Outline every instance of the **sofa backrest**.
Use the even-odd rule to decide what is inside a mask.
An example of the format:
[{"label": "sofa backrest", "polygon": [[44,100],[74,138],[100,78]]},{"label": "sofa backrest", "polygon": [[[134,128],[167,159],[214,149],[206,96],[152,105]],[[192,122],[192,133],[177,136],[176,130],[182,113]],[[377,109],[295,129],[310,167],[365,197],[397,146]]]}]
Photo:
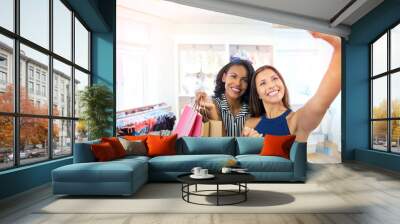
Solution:
[{"label": "sofa backrest", "polygon": [[100,143],[100,140],[92,140],[94,141],[90,141],[79,143],[75,143],[74,151],[73,156],[73,163],[78,163],[95,162],[96,160],[91,150],[91,145]]},{"label": "sofa backrest", "polygon": [[177,154],[187,154],[191,155],[200,154],[218,154],[235,155],[235,138],[231,137],[183,137],[178,140],[177,145]]},{"label": "sofa backrest", "polygon": [[[242,137],[183,137],[178,139],[176,144],[177,150],[178,155],[186,154],[190,155],[203,154],[221,154],[232,155],[255,154],[259,154],[263,146],[264,138]],[[81,143],[75,143],[74,153],[73,158],[74,163],[95,162],[96,160],[91,150],[90,144],[96,144],[100,143],[100,140],[94,140]]]},{"label": "sofa backrest", "polygon": [[251,154],[258,154],[260,153],[263,146],[264,140],[264,138],[262,137],[256,138],[258,137],[236,137],[236,155]]}]

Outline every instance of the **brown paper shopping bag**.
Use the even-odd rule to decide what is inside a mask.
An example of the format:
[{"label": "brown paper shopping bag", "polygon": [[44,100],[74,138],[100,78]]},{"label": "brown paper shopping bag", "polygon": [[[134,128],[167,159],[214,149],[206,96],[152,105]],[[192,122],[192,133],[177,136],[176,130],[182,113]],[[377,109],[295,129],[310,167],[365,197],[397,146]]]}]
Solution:
[{"label": "brown paper shopping bag", "polygon": [[203,123],[201,132],[201,136],[204,137],[209,137],[210,129],[210,122],[208,121],[204,122]]},{"label": "brown paper shopping bag", "polygon": [[224,130],[223,126],[222,121],[214,120],[209,120],[209,136],[212,137],[220,137],[224,136]]}]

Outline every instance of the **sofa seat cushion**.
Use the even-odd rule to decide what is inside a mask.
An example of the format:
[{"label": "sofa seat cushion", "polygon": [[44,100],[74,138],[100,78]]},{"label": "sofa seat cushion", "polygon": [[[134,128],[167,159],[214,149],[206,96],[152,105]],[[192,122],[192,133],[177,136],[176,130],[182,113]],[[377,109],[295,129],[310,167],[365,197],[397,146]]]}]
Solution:
[{"label": "sofa seat cushion", "polygon": [[128,162],[138,160],[138,161],[149,162],[147,161],[151,158],[147,156],[146,156],[130,155],[113,161],[113,162],[118,161],[126,161]]},{"label": "sofa seat cushion", "polygon": [[245,168],[247,168],[249,172],[292,172],[293,170],[293,163],[289,160],[282,157],[274,156],[264,156],[256,155],[250,154],[252,155],[240,155],[236,156],[237,161],[238,160],[240,167]]},{"label": "sofa seat cushion", "polygon": [[172,172],[191,172],[192,167],[200,167],[205,168],[210,170],[208,171],[214,172],[218,171],[226,164],[228,160],[235,159],[232,155],[213,154],[205,155],[183,155],[165,156],[161,156],[155,157],[149,160],[149,170],[153,172],[155,171]]},{"label": "sofa seat cushion", "polygon": [[130,160],[118,160],[106,162],[102,162],[80,163],[72,164],[57,168],[52,172],[53,176],[53,181],[62,182],[131,182],[133,176],[137,176],[135,175],[143,172],[146,177],[148,175],[143,171],[147,171],[147,163],[144,161],[136,159],[132,159]]}]

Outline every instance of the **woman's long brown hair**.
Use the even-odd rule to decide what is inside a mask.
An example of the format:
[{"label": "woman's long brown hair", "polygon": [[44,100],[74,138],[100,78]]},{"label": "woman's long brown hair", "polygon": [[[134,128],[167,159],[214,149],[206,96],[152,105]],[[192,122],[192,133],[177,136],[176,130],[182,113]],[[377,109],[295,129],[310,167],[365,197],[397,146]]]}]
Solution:
[{"label": "woman's long brown hair", "polygon": [[256,79],[257,75],[265,70],[269,69],[271,70],[278,75],[283,84],[285,88],[284,98],[283,96],[282,102],[286,108],[290,109],[289,100],[289,94],[288,89],[282,76],[277,69],[272,66],[268,65],[266,65],[257,69],[251,80],[250,88],[249,105],[249,110],[253,117],[257,117],[261,116],[266,113],[266,111],[260,98],[257,92]]}]

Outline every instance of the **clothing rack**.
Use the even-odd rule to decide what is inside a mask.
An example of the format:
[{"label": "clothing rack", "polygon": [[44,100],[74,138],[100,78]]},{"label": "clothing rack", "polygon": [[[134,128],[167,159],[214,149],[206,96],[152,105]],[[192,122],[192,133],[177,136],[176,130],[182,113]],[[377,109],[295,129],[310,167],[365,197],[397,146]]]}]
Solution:
[{"label": "clothing rack", "polygon": [[[137,108],[132,109],[120,112],[116,122],[117,130],[119,135],[141,135],[146,134],[152,131],[168,130],[172,130],[176,119],[175,114],[171,112],[171,107],[166,105],[165,103]],[[137,112],[129,113],[133,111]]]}]

